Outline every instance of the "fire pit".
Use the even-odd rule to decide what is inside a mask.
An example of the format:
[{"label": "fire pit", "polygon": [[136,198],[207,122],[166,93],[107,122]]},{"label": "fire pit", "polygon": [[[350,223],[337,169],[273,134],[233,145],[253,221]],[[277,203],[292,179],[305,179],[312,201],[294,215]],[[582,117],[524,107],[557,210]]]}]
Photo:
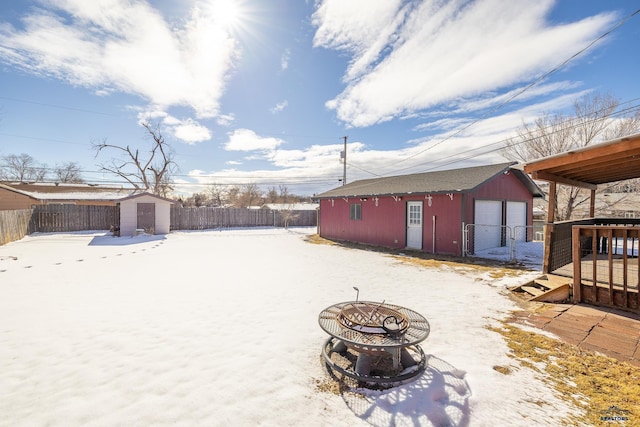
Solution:
[{"label": "fire pit", "polygon": [[426,369],[426,356],[418,344],[428,337],[430,330],[429,322],[420,314],[407,308],[382,302],[359,301],[355,300],[332,305],[323,310],[319,315],[319,326],[331,336],[323,345],[322,352],[328,368],[354,379],[370,383],[389,383],[405,381],[421,374]]}]

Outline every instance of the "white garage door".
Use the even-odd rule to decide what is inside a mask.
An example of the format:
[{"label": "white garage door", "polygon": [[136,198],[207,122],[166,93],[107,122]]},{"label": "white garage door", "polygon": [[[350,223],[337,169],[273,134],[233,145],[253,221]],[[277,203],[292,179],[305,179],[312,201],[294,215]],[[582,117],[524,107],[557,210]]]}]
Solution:
[{"label": "white garage door", "polygon": [[487,249],[501,246],[502,218],[502,201],[475,201],[474,230],[474,252],[481,251]]},{"label": "white garage door", "polygon": [[526,233],[527,215],[526,202],[507,202],[506,211],[506,224],[510,229],[512,234],[510,237],[519,242],[523,242],[526,241]]}]

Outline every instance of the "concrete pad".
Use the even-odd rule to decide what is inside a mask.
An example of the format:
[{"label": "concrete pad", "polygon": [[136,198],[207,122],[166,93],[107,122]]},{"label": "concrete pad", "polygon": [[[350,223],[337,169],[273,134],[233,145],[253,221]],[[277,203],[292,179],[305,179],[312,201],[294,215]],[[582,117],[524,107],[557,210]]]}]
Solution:
[{"label": "concrete pad", "polygon": [[615,330],[619,330],[624,331],[627,333],[634,333],[640,338],[640,319],[635,319],[622,316],[612,313],[611,313],[600,323],[605,327]]},{"label": "concrete pad", "polygon": [[552,304],[548,303],[537,307],[538,310],[513,314],[519,322],[528,324],[554,334],[560,339],[570,344],[578,346],[583,349],[593,351],[640,367],[640,316],[633,313],[622,312],[618,310],[584,304]]},{"label": "concrete pad", "polygon": [[546,331],[555,334],[563,340],[571,344],[576,345],[580,343],[585,339],[587,335],[585,331],[575,330],[566,327],[559,323],[553,323],[548,325],[543,329]]},{"label": "concrete pad", "polygon": [[611,350],[612,349],[604,348],[596,345],[585,343],[583,343],[578,346],[583,350],[595,352],[621,361],[627,361],[630,359],[624,355]]},{"label": "concrete pad", "polygon": [[640,345],[638,346],[637,346],[633,356],[633,360],[635,360],[640,367]]},{"label": "concrete pad", "polygon": [[593,345],[606,349],[625,356],[632,359],[637,346],[637,342],[638,341],[623,334],[613,334],[607,331],[603,328],[597,325],[584,340],[584,344]]}]

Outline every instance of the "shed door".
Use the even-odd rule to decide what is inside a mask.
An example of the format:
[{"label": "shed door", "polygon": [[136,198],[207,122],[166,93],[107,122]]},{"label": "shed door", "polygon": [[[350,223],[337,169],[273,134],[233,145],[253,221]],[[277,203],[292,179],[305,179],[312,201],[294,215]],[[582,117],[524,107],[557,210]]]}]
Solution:
[{"label": "shed door", "polygon": [[506,225],[511,229],[511,238],[514,238],[517,242],[522,242],[526,241],[527,205],[525,202],[518,202],[508,201],[506,207]]},{"label": "shed door", "polygon": [[155,203],[137,203],[137,228],[139,229],[150,230],[155,229]]},{"label": "shed door", "polygon": [[475,201],[474,230],[474,252],[501,246],[502,218],[502,201]]},{"label": "shed door", "polygon": [[421,201],[411,201],[407,203],[407,248],[416,249],[422,249],[423,222],[422,213],[422,208],[423,206]]}]

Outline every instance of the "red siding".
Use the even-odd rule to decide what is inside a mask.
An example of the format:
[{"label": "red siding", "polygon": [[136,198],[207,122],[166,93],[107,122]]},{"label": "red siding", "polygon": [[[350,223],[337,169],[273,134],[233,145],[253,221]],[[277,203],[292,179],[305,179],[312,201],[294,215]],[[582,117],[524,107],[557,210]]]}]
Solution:
[{"label": "red siding", "polygon": [[[512,173],[498,175],[471,193],[460,193],[425,195],[405,195],[399,200],[389,197],[375,197],[357,198],[320,199],[319,228],[320,235],[325,238],[362,243],[392,248],[406,248],[406,205],[408,201],[423,201],[423,235],[422,250],[429,253],[462,255],[462,223],[469,224],[474,222],[474,200],[485,200],[516,201],[526,202],[528,207],[528,224],[532,224],[532,194]],[[350,220],[350,206],[354,202],[362,205],[362,220]]]},{"label": "red siding", "polygon": [[[394,248],[404,248],[406,236],[405,223],[405,200],[397,201],[390,197],[379,197],[376,203],[376,198],[368,197],[366,201],[359,198],[344,198],[324,199],[320,200],[320,235],[325,238],[350,241]],[[362,220],[350,220],[350,206],[354,202],[362,205]]]},{"label": "red siding", "polygon": [[[453,193],[450,195],[444,194],[440,194],[429,196],[424,196],[423,211],[424,215],[423,250],[430,253],[461,255],[462,246],[462,230],[461,219],[462,193]],[[434,239],[434,223],[435,225],[435,242]],[[429,200],[431,200],[431,206],[429,206]]]}]

